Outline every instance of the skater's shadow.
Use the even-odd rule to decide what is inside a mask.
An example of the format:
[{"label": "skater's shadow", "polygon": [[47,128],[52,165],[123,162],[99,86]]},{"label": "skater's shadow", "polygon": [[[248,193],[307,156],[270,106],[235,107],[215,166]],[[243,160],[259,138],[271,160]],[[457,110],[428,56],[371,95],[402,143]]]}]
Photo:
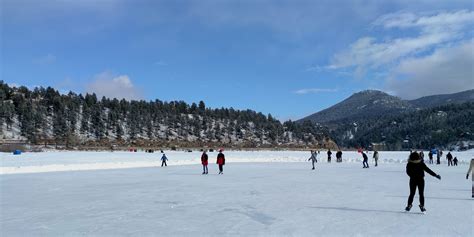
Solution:
[{"label": "skater's shadow", "polygon": [[[465,198],[458,198],[442,197],[433,197],[425,196],[426,199],[430,199],[447,200],[453,200],[466,201],[468,201],[466,200],[470,201],[473,199]],[[388,196],[388,195],[385,197],[392,197],[403,198],[407,198],[407,196]]]},{"label": "skater's shadow", "polygon": [[398,214],[403,212],[401,211],[382,210],[360,209],[358,208],[342,207],[325,207],[313,206],[309,206],[309,208],[312,208],[326,210],[336,210],[341,211],[360,212],[366,212],[385,213],[394,213]]}]

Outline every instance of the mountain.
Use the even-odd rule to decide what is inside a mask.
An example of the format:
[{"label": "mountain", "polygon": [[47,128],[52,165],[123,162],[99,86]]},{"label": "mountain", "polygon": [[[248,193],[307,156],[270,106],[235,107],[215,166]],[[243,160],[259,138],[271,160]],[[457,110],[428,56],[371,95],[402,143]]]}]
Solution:
[{"label": "mountain", "polygon": [[236,148],[245,147],[304,147],[311,146],[316,147],[333,146],[324,129],[309,122],[299,123],[289,121],[282,123],[271,116],[250,110],[235,110],[231,108],[212,109],[205,106],[204,102],[188,104],[182,101],[130,101],[103,97],[99,99],[95,94],[61,94],[53,88],[37,88],[30,90],[24,86],[12,87],[0,80],[0,144],[6,140],[25,140],[31,144],[47,144],[63,146],[67,148],[76,147],[109,147],[113,145],[122,146],[157,147],[232,147]]},{"label": "mountain", "polygon": [[457,147],[470,148],[474,147],[474,90],[470,90],[452,94],[428,96],[413,100],[404,100],[380,91],[367,90],[355,94],[335,105],[300,120],[297,122],[305,122],[309,121],[327,126],[331,137],[340,147],[362,147],[367,148],[375,144],[381,145],[380,149],[395,150],[415,148],[446,147]]},{"label": "mountain", "polygon": [[331,136],[339,146],[346,147],[362,147],[367,148],[377,144],[378,149],[389,150],[396,150],[416,148],[427,149],[436,147],[469,149],[474,148],[474,102],[468,102],[459,104],[452,104],[398,114],[389,114],[376,117],[369,117],[356,123],[345,123],[341,124],[335,129],[331,131]]},{"label": "mountain", "polygon": [[426,109],[451,104],[459,104],[469,102],[474,102],[474,90],[470,90],[453,94],[437,95],[423,97],[413,100],[404,100],[381,91],[373,90],[367,90],[353,94],[348,98],[337,104],[328,108],[299,120],[300,122],[308,120],[312,122],[329,125],[335,125],[347,122],[355,122],[363,120],[368,117],[375,117],[383,115],[394,115],[406,112],[413,112],[422,109]]},{"label": "mountain", "polygon": [[304,121],[308,120],[314,122],[324,124],[339,123],[345,121],[349,121],[361,119],[369,116],[373,117],[382,114],[393,113],[397,113],[411,110],[412,112],[416,108],[410,103],[399,98],[377,90],[366,90],[354,94],[348,98],[337,104],[321,111],[313,114],[300,120],[300,121]]},{"label": "mountain", "polygon": [[409,103],[413,105],[414,106],[421,108],[428,108],[445,105],[450,104],[459,104],[474,101],[474,88],[473,90],[469,90],[457,93],[451,94],[436,95],[421,97],[421,98],[409,101]]}]

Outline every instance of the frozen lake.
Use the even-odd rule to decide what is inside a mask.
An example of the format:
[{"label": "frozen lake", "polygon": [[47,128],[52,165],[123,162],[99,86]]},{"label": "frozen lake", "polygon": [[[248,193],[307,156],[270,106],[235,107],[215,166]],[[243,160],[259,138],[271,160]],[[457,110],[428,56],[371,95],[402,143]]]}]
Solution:
[{"label": "frozen lake", "polygon": [[[0,174],[30,173],[60,171],[71,171],[127,168],[152,167],[160,166],[161,153],[129,152],[42,152],[40,153],[27,153],[17,156],[5,153],[0,153]],[[310,155],[309,151],[225,151],[226,158],[226,162],[230,163],[251,162],[306,162]],[[201,152],[164,151],[169,159],[168,165],[187,165],[200,164],[200,160]],[[407,159],[409,152],[388,152],[380,151],[380,156],[379,163],[385,164],[394,163],[405,163]],[[354,151],[343,151],[343,159],[345,163],[362,163],[362,158],[361,154]],[[470,160],[474,157],[474,150],[462,152],[453,152],[453,156],[457,156],[461,164],[469,164]],[[209,152],[209,159],[210,165],[216,162],[217,152]],[[324,150],[318,156],[318,160],[324,162],[328,159]],[[445,156],[448,152],[444,152],[442,160],[443,165],[447,163]],[[333,152],[332,158],[332,162],[335,162],[335,152]],[[369,153],[369,162],[372,162],[372,153]],[[425,151],[425,159],[428,159],[427,153]]]},{"label": "frozen lake", "polygon": [[[473,201],[471,197],[471,180],[466,180],[465,176],[468,166],[464,163],[457,167],[448,167],[444,165],[429,165],[433,170],[443,176],[441,181],[430,176],[426,176],[426,215],[419,214],[417,194],[412,212],[404,214],[408,192],[408,177],[405,173],[405,153],[383,154],[381,166],[363,170],[357,156],[353,161],[349,152],[345,163],[318,163],[315,171],[310,170],[310,162],[302,162],[308,157],[307,152],[257,152],[244,163],[245,157],[237,156],[243,152],[227,152],[228,162],[224,169],[224,175],[218,175],[213,152],[210,158],[209,175],[201,176],[201,165],[196,165],[198,153],[168,153],[172,166],[158,167],[159,154],[100,153],[75,152],[54,152],[46,153],[26,154],[18,157],[2,156],[2,168],[15,167],[17,173],[0,175],[1,236],[90,236],[217,236],[230,235],[265,236],[473,236]],[[153,163],[152,167],[143,168],[111,169],[112,159],[118,159],[115,163],[129,164],[135,162]],[[100,170],[49,172],[43,168],[52,166],[104,168]],[[472,153],[465,153],[457,156],[467,160]],[[136,155],[135,160],[121,160],[130,155]],[[23,167],[33,167],[26,173],[19,172]]]}]

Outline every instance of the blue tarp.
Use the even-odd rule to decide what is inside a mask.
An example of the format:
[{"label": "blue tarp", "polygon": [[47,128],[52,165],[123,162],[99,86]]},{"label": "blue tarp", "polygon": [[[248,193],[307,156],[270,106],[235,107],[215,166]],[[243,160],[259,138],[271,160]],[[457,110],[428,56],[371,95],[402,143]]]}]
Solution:
[{"label": "blue tarp", "polygon": [[17,150],[13,151],[13,154],[16,155],[21,155],[21,150]]}]

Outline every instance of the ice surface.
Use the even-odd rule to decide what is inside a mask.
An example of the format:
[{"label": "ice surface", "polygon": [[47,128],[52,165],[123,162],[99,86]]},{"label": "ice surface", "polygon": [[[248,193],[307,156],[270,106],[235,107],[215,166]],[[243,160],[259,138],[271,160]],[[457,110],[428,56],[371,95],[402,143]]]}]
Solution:
[{"label": "ice surface", "polygon": [[[90,236],[263,236],[473,236],[473,201],[471,197],[471,180],[466,180],[465,176],[468,166],[448,167],[444,165],[429,165],[433,170],[442,176],[442,181],[426,176],[426,215],[419,215],[417,194],[411,213],[404,213],[408,192],[408,178],[405,172],[405,164],[388,161],[375,168],[363,169],[361,163],[349,162],[328,164],[320,161],[312,172],[310,162],[299,162],[309,157],[308,153],[288,152],[255,152],[251,163],[237,163],[249,158],[236,155],[252,153],[227,152],[228,162],[224,169],[224,175],[217,175],[217,166],[211,163],[209,167],[210,175],[201,175],[201,166],[197,165],[80,171],[12,174],[0,175],[0,208],[1,224],[0,236]],[[38,167],[62,163],[70,165],[110,164],[112,159],[128,162],[122,153],[114,153],[115,158],[109,153],[72,153],[41,153],[15,157],[2,158],[2,167],[23,166]],[[199,153],[169,152],[170,162],[195,163]],[[141,162],[158,163],[159,154],[126,154]],[[406,155],[402,152],[391,158],[388,154],[381,154],[381,161]],[[287,159],[294,162],[257,162]],[[215,153],[210,153],[213,162]]]},{"label": "ice surface", "polygon": [[[71,171],[127,168],[150,167],[155,167],[161,165],[161,153],[129,152],[43,152],[39,153],[24,153],[20,156],[16,156],[8,153],[0,153],[0,174],[30,173],[60,171]],[[225,151],[226,162],[230,163],[243,162],[305,162],[310,156],[309,151]],[[165,151],[169,160],[168,165],[185,165],[200,164],[200,160],[201,152]],[[379,163],[406,163],[409,152],[388,152],[380,151]],[[462,152],[453,152],[453,156],[457,156],[461,165],[470,163],[470,159],[474,157],[474,150]],[[354,151],[343,151],[343,158],[344,162],[362,162],[362,158],[361,154]],[[215,163],[217,152],[209,152],[210,163]],[[318,156],[318,161],[327,161],[325,151],[324,150]],[[447,164],[445,156],[448,153],[445,151],[441,160],[443,164]],[[372,154],[369,152],[369,161],[372,161]],[[335,162],[335,155],[333,154],[333,162]],[[427,152],[424,159],[428,159]]]}]

